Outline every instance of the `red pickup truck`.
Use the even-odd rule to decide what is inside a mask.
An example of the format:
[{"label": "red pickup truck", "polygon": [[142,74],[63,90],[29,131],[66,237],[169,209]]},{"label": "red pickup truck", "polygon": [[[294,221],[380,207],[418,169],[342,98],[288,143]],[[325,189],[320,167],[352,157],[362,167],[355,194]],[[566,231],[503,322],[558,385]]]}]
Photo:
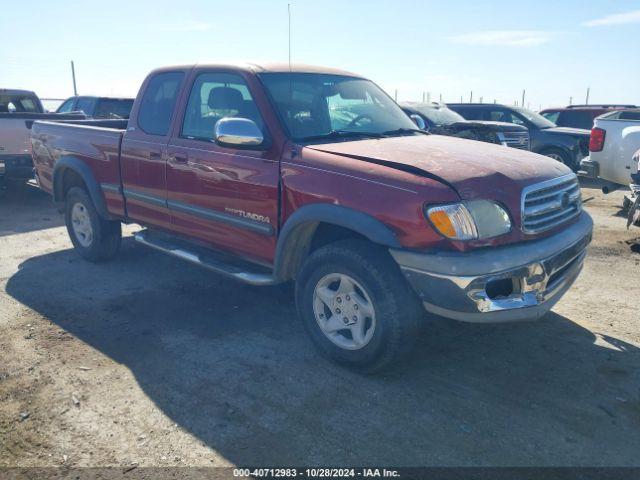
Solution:
[{"label": "red pickup truck", "polygon": [[592,231],[592,219],[582,210],[578,178],[563,164],[533,153],[490,144],[424,133],[375,83],[349,72],[308,66],[252,65],[182,65],[155,70],[146,78],[127,121],[35,122],[31,135],[37,178],[65,215],[69,235],[78,254],[91,261],[105,260],[116,254],[121,240],[121,221],[146,227],[134,236],[138,242],[252,285],[269,285],[295,280],[297,311],[317,347],[330,358],[355,369],[371,371],[389,364],[409,349],[428,312],[461,321],[496,322],[536,319],[545,314],[571,285],[581,270]]}]

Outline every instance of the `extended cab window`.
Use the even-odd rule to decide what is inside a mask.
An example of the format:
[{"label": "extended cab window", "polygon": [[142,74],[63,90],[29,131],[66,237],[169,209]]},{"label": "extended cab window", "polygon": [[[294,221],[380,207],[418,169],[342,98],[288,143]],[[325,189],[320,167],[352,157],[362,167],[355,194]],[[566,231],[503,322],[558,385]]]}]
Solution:
[{"label": "extended cab window", "polygon": [[181,133],[183,137],[210,141],[214,139],[214,127],[218,120],[227,117],[245,118],[254,121],[263,132],[263,123],[256,105],[243,79],[239,75],[226,73],[211,73],[198,74],[191,90],[186,110]]},{"label": "extended cab window", "polygon": [[182,72],[168,72],[155,75],[148,83],[141,101],[141,106],[138,115],[138,125],[145,133],[164,136],[168,133],[181,82],[184,75]]},{"label": "extended cab window", "polygon": [[133,99],[121,99],[101,98],[103,99],[98,99],[95,110],[94,117],[99,118],[124,119],[128,119],[133,103]]},{"label": "extended cab window", "polygon": [[41,111],[37,102],[36,99],[29,96],[17,95],[0,95],[0,113],[16,112],[23,113],[40,113]]}]

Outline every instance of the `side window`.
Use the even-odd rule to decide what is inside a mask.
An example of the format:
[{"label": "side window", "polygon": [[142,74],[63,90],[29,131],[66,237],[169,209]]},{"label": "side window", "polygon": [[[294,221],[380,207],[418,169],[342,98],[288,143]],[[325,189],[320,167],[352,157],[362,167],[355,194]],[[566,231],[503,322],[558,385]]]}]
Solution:
[{"label": "side window", "polygon": [[509,112],[502,110],[491,110],[487,112],[489,116],[486,116],[486,120],[493,121],[501,122],[512,123],[511,116]]},{"label": "side window", "polygon": [[576,110],[568,110],[563,112],[560,116],[562,125],[565,126],[584,129],[591,129],[593,125],[593,120],[589,112],[580,111]]},{"label": "side window", "polygon": [[542,117],[543,116],[550,121],[556,124],[558,123],[559,115],[560,117],[560,112],[558,111],[554,111],[552,112],[548,112],[542,113]]},{"label": "side window", "polygon": [[481,120],[483,115],[483,110],[476,108],[468,108],[462,107],[455,110],[467,120]]},{"label": "side window", "polygon": [[168,133],[181,82],[184,76],[183,72],[168,72],[155,75],[148,83],[142,98],[137,120],[141,130],[148,134],[164,136]]},{"label": "side window", "polygon": [[82,97],[78,99],[76,109],[77,111],[81,111],[87,115],[92,115],[94,111],[95,103],[95,99],[87,97]]},{"label": "side window", "polygon": [[506,112],[507,118],[510,118],[510,123],[512,123],[523,126],[527,127],[527,125],[523,118],[519,115],[515,113],[511,112]]},{"label": "side window", "polygon": [[212,73],[200,73],[196,78],[190,93],[181,132],[181,136],[192,139],[197,139],[211,141],[214,137],[214,127],[218,120],[227,117],[237,117],[253,120],[261,130],[264,130],[263,123],[256,105],[244,81],[238,74]]},{"label": "side window", "polygon": [[65,113],[73,111],[74,101],[75,103],[75,98],[74,98],[66,100],[59,108],[58,107],[57,113]]}]

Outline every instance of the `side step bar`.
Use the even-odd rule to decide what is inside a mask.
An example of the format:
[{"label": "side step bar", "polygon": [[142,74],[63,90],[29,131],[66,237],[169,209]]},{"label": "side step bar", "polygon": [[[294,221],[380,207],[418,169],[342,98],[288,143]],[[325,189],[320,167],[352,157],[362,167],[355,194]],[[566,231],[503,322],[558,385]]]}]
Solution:
[{"label": "side step bar", "polygon": [[134,238],[137,242],[170,255],[200,266],[212,271],[235,279],[244,283],[260,286],[272,285],[277,283],[272,275],[265,273],[260,273],[245,271],[237,266],[223,261],[217,258],[213,255],[209,255],[189,250],[185,247],[181,245],[175,244],[165,238],[157,238],[148,231],[144,230],[134,234]]}]

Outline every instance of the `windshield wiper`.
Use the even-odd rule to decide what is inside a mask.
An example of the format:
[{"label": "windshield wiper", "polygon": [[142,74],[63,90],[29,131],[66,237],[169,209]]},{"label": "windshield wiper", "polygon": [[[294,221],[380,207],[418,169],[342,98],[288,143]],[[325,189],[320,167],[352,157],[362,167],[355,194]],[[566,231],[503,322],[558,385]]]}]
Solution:
[{"label": "windshield wiper", "polygon": [[322,134],[315,135],[304,137],[300,140],[309,141],[327,139],[342,138],[355,137],[378,138],[382,138],[385,136],[383,134],[372,132],[363,132],[344,130],[332,130],[332,131]]},{"label": "windshield wiper", "polygon": [[397,128],[399,129],[389,130],[384,132],[380,135],[387,136],[399,135],[407,133],[418,133],[426,135],[429,135],[429,133],[423,130],[418,129],[406,128]]}]

